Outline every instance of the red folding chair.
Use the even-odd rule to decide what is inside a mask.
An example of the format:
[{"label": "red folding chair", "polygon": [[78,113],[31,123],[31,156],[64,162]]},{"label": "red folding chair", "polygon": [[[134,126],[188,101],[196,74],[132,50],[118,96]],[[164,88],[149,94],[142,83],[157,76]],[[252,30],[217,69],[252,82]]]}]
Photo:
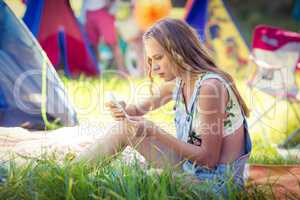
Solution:
[{"label": "red folding chair", "polygon": [[[276,98],[276,101],[259,116],[251,126],[260,121],[262,117],[272,110],[278,101],[286,100],[293,110],[299,122],[300,122],[300,117],[297,111],[300,108],[294,106],[300,103],[300,96],[299,89],[297,86],[295,73],[297,68],[300,69],[300,34],[298,33],[287,31],[283,29],[262,25],[260,25],[255,28],[253,36],[252,51],[250,58],[256,66],[254,74],[248,83],[250,87],[254,87]],[[300,134],[300,128],[298,128],[280,145],[286,147],[296,136]]]}]

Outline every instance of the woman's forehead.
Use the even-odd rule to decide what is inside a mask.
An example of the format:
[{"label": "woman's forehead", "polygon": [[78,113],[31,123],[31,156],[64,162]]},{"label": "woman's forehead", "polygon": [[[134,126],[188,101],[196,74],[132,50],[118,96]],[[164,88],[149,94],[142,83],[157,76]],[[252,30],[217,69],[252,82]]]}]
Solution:
[{"label": "woman's forehead", "polygon": [[162,46],[153,38],[149,38],[144,41],[145,50],[147,55],[147,56],[151,57],[157,54],[161,54],[164,53],[164,50]]}]

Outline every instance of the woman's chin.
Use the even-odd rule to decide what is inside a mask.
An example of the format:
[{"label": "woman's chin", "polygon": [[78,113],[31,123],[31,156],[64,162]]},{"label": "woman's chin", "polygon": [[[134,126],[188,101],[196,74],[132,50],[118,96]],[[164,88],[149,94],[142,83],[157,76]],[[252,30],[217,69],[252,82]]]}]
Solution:
[{"label": "woman's chin", "polygon": [[171,76],[167,76],[164,74],[159,74],[159,76],[158,74],[159,78],[165,81],[171,81],[175,79],[176,77]]},{"label": "woman's chin", "polygon": [[160,78],[163,79],[165,81],[171,81],[175,79],[177,77],[170,77],[164,76]]},{"label": "woman's chin", "polygon": [[161,79],[165,82],[173,81],[171,80],[173,79],[161,78]]}]

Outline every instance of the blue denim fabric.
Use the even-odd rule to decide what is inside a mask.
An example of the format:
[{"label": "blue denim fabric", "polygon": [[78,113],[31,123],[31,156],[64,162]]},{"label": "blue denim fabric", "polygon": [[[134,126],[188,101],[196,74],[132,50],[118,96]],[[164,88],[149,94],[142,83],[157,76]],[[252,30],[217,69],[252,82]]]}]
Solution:
[{"label": "blue denim fabric", "polygon": [[215,167],[213,169],[209,169],[205,167],[199,165],[195,165],[189,160],[183,163],[182,167],[184,171],[195,176],[202,181],[212,181],[213,187],[212,185],[212,190],[217,193],[221,192],[226,195],[227,187],[227,183],[231,184],[235,184],[238,189],[242,189],[244,186],[244,179],[243,175],[244,173],[245,165],[250,155],[252,147],[251,141],[248,132],[247,124],[245,120],[244,124],[245,130],[245,153],[239,158],[233,162],[228,164],[219,164]]}]

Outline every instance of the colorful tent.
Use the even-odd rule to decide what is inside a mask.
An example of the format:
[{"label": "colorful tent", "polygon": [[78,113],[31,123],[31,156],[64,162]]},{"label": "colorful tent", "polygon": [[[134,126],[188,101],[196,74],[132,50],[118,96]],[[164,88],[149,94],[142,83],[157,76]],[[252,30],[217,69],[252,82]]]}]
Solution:
[{"label": "colorful tent", "polygon": [[191,26],[197,30],[200,38],[203,42],[205,39],[205,27],[207,19],[207,12],[208,4],[208,0],[204,0],[198,1],[199,0],[196,0],[192,1],[188,1],[187,5],[186,6],[186,10],[187,10],[185,18],[186,22],[190,24]]},{"label": "colorful tent", "polygon": [[57,120],[64,126],[73,126],[77,124],[77,119],[76,114],[68,99],[67,95],[57,74],[46,55],[34,37],[23,22],[17,18],[4,2],[0,0],[0,126],[8,127],[17,126],[25,126],[29,128],[36,129],[44,128],[47,123],[52,121]]},{"label": "colorful tent", "polygon": [[205,42],[207,46],[214,56],[218,65],[219,66],[227,71],[235,72],[241,69],[247,65],[248,61],[249,53],[249,49],[247,44],[238,28],[237,24],[234,20],[229,9],[224,0],[189,0],[186,5],[186,13],[185,18],[187,22],[197,30],[201,39]]},{"label": "colorful tent", "polygon": [[27,4],[27,9],[24,16],[24,21],[29,28],[40,43],[43,49],[44,49],[53,65],[57,68],[63,64],[65,68],[65,74],[72,76],[76,76],[82,73],[91,76],[99,74],[99,69],[97,68],[96,59],[92,52],[88,47],[86,38],[81,30],[81,28],[70,6],[69,0],[29,0]]}]

